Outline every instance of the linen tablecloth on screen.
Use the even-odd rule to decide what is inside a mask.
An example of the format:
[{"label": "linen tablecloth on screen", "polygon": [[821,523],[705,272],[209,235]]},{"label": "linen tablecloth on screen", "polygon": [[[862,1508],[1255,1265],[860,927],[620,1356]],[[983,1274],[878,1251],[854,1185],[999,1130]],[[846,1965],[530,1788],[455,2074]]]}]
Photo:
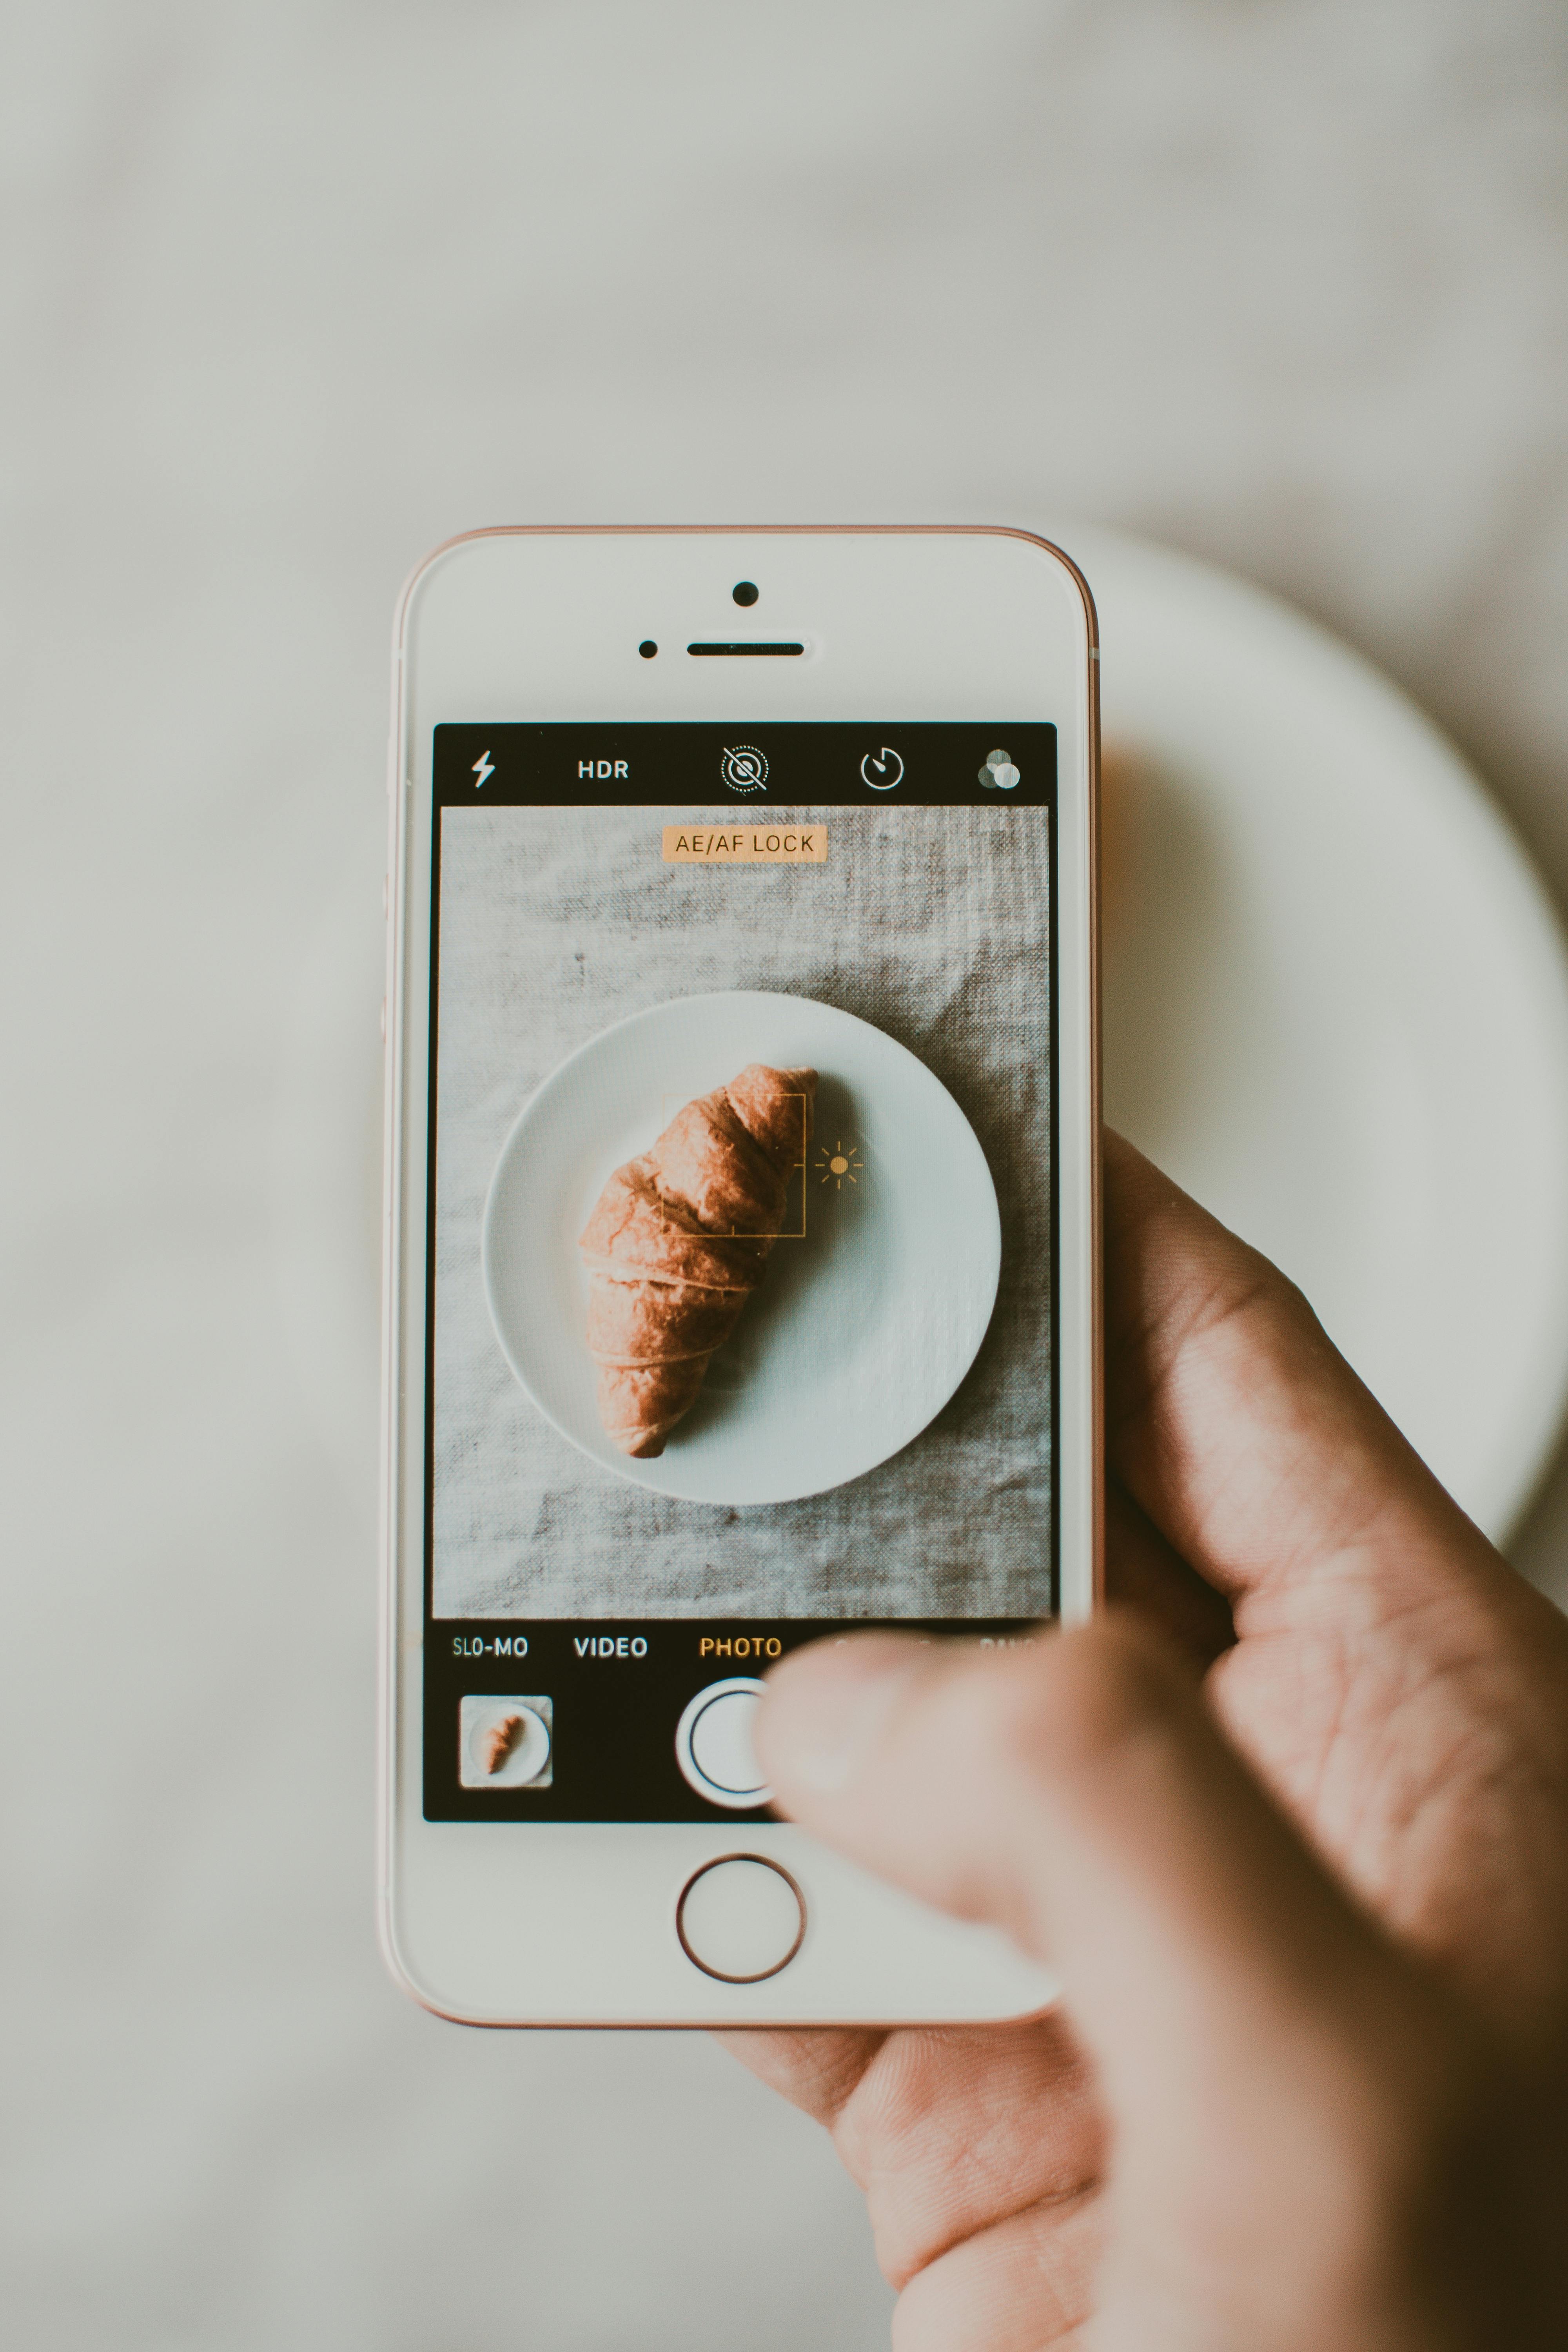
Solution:
[{"label": "linen tablecloth on screen", "polygon": [[[447,811],[442,854],[437,1252],[434,1591],[437,1616],[1032,1614],[1049,1605],[1050,1348],[1048,847],[1043,812],[977,807],[771,810],[769,821],[826,821],[833,846],[826,865],[712,868],[661,862],[660,826],[694,821],[693,809],[483,810]],[[489,1318],[480,1272],[480,1218],[499,1153],[526,1099],[564,1058],[615,1021],[673,998],[732,988],[777,991],[825,1001],[875,1024],[916,1054],[952,1093],[979,1136],[999,1197],[1004,1247],[997,1307],[975,1363],[947,1405],[905,1451],[843,1487],[793,1503],[739,1509],[673,1500],[629,1483],[584,1455],[534,1409],[507,1366]],[[698,820],[736,822],[732,808]]]}]

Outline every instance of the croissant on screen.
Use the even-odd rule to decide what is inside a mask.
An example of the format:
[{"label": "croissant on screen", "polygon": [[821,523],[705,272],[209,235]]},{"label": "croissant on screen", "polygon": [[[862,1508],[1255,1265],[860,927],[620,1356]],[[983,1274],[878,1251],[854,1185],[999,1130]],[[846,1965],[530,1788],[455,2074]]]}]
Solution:
[{"label": "croissant on screen", "polygon": [[484,1769],[488,1774],[494,1775],[502,1769],[518,1743],[524,1727],[522,1716],[513,1712],[489,1730],[483,1744]]},{"label": "croissant on screen", "polygon": [[804,1164],[810,1138],[816,1072],[752,1064],[726,1085],[687,1104],[647,1151],[616,1171],[604,1188],[578,1244],[590,1277],[587,1344],[598,1368],[597,1400],[601,1421],[615,1444],[629,1456],[654,1457],[699,1393],[712,1355],[726,1339],[760,1279],[784,1220],[791,1172]]}]

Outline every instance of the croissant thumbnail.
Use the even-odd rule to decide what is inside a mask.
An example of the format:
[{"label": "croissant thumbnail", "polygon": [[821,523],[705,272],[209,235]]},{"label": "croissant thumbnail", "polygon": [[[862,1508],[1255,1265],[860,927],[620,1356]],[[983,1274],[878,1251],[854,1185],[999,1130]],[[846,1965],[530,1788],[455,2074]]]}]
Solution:
[{"label": "croissant thumbnail", "polygon": [[482,1744],[482,1756],[486,1773],[492,1776],[500,1770],[513,1751],[524,1728],[523,1717],[518,1713],[512,1713],[490,1729]]},{"label": "croissant thumbnail", "polygon": [[613,1442],[628,1455],[645,1458],[661,1454],[669,1433],[695,1402],[712,1355],[726,1339],[763,1274],[784,1216],[790,1173],[805,1161],[817,1076],[814,1069],[778,1069],[754,1063],[724,1086],[687,1104],[647,1152],[620,1167],[608,1180],[578,1244],[590,1277],[587,1344],[598,1369],[597,1399],[601,1421]]}]

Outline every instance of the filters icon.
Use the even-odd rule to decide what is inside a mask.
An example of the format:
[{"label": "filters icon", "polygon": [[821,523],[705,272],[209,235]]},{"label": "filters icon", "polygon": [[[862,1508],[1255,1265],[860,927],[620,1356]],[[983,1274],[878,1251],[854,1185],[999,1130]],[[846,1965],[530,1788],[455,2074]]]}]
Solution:
[{"label": "filters icon", "polygon": [[996,749],[988,753],[985,764],[978,772],[978,781],[984,788],[1012,791],[1017,786],[1021,779],[1020,770],[1011,761],[1008,752],[1004,749]]}]

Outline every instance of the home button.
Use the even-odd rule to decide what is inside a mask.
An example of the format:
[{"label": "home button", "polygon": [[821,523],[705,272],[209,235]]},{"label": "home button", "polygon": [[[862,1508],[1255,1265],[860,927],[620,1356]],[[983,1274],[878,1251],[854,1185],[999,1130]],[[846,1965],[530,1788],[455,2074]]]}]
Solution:
[{"label": "home button", "polygon": [[757,1983],[781,1971],[797,1953],[805,1935],[805,1902],[795,1879],[779,1865],[754,1854],[724,1855],[704,1865],[685,1885],[677,1906],[676,1930],[688,1958],[708,1975],[726,1983]]}]

